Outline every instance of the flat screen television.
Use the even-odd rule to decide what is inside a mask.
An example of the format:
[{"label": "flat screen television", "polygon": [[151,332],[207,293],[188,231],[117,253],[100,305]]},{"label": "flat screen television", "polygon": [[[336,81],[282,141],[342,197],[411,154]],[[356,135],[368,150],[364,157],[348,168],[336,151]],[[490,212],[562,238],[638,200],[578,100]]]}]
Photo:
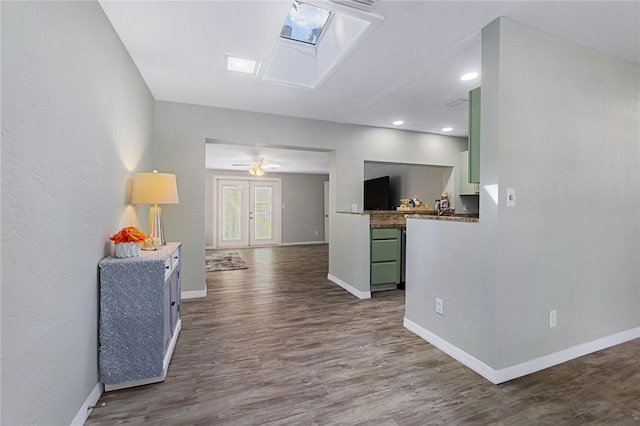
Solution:
[{"label": "flat screen television", "polygon": [[390,180],[388,175],[383,177],[377,178],[364,181],[364,210],[390,210]]}]

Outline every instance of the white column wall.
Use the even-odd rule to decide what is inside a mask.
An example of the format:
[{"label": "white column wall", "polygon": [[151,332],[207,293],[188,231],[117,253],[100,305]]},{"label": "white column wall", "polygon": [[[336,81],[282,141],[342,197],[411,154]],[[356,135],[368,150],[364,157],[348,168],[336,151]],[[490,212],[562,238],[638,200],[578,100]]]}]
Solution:
[{"label": "white column wall", "polygon": [[[473,368],[497,381],[512,378],[640,335],[640,227],[640,139],[640,66],[501,17],[483,30],[480,224],[408,220],[407,299],[406,318],[424,333],[460,355]],[[506,188],[516,188],[516,207],[506,207]],[[558,327],[548,328],[548,311],[556,309]],[[435,314],[435,297],[444,299],[444,316]]]}]

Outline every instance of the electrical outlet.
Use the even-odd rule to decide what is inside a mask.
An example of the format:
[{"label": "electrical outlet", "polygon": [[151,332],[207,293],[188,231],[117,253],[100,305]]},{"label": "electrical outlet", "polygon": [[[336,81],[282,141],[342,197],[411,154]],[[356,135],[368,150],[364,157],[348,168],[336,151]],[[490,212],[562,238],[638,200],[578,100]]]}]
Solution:
[{"label": "electrical outlet", "polygon": [[549,311],[548,322],[548,324],[549,328],[553,328],[557,326],[557,310],[554,309],[554,310]]},{"label": "electrical outlet", "polygon": [[436,298],[435,306],[435,310],[437,314],[443,315],[443,300],[439,298]]},{"label": "electrical outlet", "polygon": [[358,211],[358,205],[356,204],[352,204],[352,211],[353,213],[357,213]]},{"label": "electrical outlet", "polygon": [[315,233],[316,237],[318,234],[318,230],[316,230]]}]

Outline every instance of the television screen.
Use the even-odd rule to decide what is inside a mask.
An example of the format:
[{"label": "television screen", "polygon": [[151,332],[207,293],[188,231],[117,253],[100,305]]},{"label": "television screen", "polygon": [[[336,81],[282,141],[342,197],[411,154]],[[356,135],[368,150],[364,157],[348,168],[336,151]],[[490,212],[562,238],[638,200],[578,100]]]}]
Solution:
[{"label": "television screen", "polygon": [[389,201],[390,195],[390,181],[389,176],[382,177],[364,181],[364,210],[390,210],[390,205]]}]

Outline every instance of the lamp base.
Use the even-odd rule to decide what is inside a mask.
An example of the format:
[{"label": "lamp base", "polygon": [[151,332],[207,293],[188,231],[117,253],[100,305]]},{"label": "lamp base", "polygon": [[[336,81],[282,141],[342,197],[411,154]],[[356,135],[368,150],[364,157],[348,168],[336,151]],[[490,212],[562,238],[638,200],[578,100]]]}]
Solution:
[{"label": "lamp base", "polygon": [[149,215],[148,232],[148,237],[150,237],[159,242],[158,246],[159,245],[163,246],[167,244],[166,243],[163,226],[162,213],[161,207],[156,204],[150,207]]}]

